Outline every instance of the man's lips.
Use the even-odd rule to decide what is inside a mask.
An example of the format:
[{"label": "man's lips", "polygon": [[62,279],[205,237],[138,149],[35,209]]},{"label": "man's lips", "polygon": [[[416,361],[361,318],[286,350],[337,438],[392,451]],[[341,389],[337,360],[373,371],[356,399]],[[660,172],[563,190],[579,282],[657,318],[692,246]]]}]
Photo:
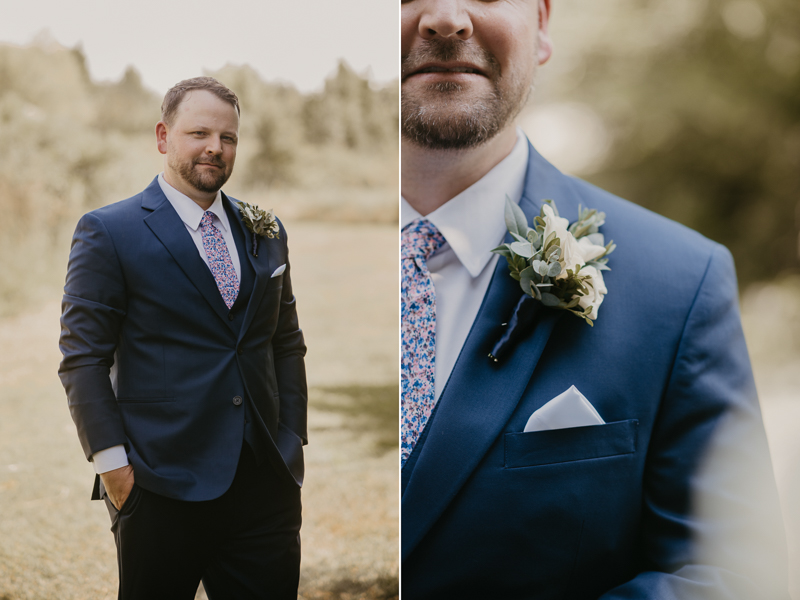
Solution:
[{"label": "man's lips", "polygon": [[474,64],[464,63],[429,63],[410,69],[404,79],[415,76],[430,74],[440,75],[441,74],[457,76],[465,74],[468,75],[477,75],[485,77],[486,75],[485,71]]}]

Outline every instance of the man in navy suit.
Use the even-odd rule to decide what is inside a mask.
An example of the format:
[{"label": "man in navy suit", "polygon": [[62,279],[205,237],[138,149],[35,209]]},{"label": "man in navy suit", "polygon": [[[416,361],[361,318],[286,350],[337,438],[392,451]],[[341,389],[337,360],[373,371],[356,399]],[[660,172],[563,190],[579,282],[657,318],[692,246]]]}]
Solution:
[{"label": "man in navy suit", "polygon": [[[738,313],[736,279],[729,251],[696,233],[558,171],[537,153],[513,122],[528,97],[537,67],[549,58],[552,46],[548,33],[550,0],[409,0],[402,3],[402,136],[403,315],[402,590],[404,599],[463,598],[612,599],[787,598],[786,561],[780,513],[763,426]],[[506,197],[521,207],[529,226],[548,198],[571,223],[579,218],[579,205],[607,213],[600,232],[616,243],[603,284],[594,287],[592,326],[570,313],[527,298],[503,259],[490,252],[508,237],[504,217]],[[526,430],[533,413],[574,386],[599,417],[595,425]],[[568,409],[561,419],[575,419]]]},{"label": "man in navy suit", "polygon": [[267,213],[251,212],[246,217],[237,202],[219,191],[232,173],[238,141],[239,105],[236,94],[212,78],[201,77],[180,82],[167,93],[156,129],[157,147],[164,156],[164,171],[140,194],[83,215],[74,234],[64,294],[60,347],[64,356],[59,372],[86,457],[98,472],[93,499],[105,498],[118,551],[120,598],[165,599],[193,598],[201,579],[210,598],[296,598],[299,575],[303,445],[307,443],[305,349],[292,291],[285,228]]}]

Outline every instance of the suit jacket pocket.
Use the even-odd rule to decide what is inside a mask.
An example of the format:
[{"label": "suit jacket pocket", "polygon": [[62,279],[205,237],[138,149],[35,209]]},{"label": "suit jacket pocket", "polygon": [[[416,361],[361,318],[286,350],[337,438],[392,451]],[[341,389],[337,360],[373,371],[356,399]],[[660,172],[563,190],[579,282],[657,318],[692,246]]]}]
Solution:
[{"label": "suit jacket pocket", "polygon": [[636,449],[638,426],[638,420],[627,420],[599,425],[521,433],[508,433],[504,436],[506,468],[517,468],[562,463],[634,453]]}]

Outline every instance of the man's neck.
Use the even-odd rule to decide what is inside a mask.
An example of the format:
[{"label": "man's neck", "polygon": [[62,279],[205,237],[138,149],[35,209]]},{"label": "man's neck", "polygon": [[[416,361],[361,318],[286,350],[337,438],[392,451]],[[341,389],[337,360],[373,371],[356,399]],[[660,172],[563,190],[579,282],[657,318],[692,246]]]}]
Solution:
[{"label": "man's neck", "polygon": [[512,150],[516,142],[516,131],[514,126],[509,126],[487,142],[477,147],[464,150],[432,150],[403,139],[401,149],[402,162],[401,171],[401,193],[411,206],[423,216],[429,214],[478,181],[507,156]]}]

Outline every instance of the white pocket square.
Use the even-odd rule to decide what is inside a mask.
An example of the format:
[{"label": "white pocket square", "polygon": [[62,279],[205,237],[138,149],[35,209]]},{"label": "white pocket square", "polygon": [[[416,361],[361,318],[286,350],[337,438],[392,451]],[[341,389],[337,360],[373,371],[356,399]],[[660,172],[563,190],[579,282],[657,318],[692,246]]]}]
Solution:
[{"label": "white pocket square", "polygon": [[275,270],[272,274],[270,278],[272,278],[276,277],[280,275],[284,272],[286,268],[286,264],[283,264]]},{"label": "white pocket square", "polygon": [[567,390],[554,398],[533,413],[530,417],[524,429],[525,432],[567,428],[601,424],[605,423],[596,410],[577,388],[573,385]]}]

